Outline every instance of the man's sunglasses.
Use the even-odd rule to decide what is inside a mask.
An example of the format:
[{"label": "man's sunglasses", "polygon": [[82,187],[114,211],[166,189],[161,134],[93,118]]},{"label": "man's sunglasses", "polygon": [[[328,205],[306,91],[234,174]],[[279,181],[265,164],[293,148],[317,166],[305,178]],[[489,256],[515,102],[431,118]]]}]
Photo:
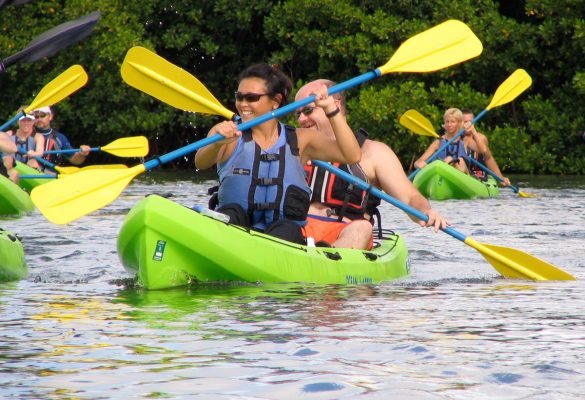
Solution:
[{"label": "man's sunglasses", "polygon": [[45,112],[40,112],[39,110],[39,112],[35,112],[32,114],[36,117],[34,118],[44,118],[50,114]]},{"label": "man's sunglasses", "polygon": [[306,106],[296,111],[295,114],[297,118],[302,114],[306,116],[308,116],[312,113],[315,108],[316,107]]},{"label": "man's sunglasses", "polygon": [[251,103],[259,101],[262,96],[268,96],[271,94],[267,93],[262,94],[254,93],[247,93],[235,92],[235,96],[236,100],[240,102],[245,100],[246,102]]}]

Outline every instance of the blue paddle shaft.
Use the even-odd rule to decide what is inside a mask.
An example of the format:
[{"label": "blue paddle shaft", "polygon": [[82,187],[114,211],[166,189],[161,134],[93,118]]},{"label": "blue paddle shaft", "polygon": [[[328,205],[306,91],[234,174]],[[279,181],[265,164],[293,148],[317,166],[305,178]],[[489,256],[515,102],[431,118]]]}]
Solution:
[{"label": "blue paddle shaft", "polygon": [[[145,170],[150,170],[160,165],[184,156],[206,146],[224,139],[219,133],[180,148],[161,156],[150,160],[144,163]],[[316,96],[312,95],[309,97],[299,100],[256,118],[252,120],[239,125],[240,131],[245,131],[270,120],[276,118],[286,115],[304,106],[314,102]],[[360,84],[375,78],[381,76],[381,70],[368,71],[368,72],[356,77],[328,88],[328,94],[334,94],[356,86]]]},{"label": "blue paddle shaft", "polygon": [[[44,151],[43,155],[52,154],[73,154],[81,151],[81,148],[77,149],[70,149],[52,150]],[[89,149],[89,151],[98,151],[102,148],[100,147],[94,147]]]},{"label": "blue paddle shaft", "polygon": [[4,131],[18,121],[19,118],[25,115],[24,111],[22,111],[16,115],[11,119],[5,123],[1,126],[0,127],[0,131]]},{"label": "blue paddle shaft", "polygon": [[[465,128],[462,128],[458,133],[445,143],[441,146],[440,146],[438,150],[425,161],[427,164],[433,161],[437,158],[438,154],[444,150],[465,132]],[[484,109],[484,110],[474,117],[471,123],[474,124],[482,118],[488,111],[488,109]],[[408,177],[409,180],[413,180],[420,170],[421,169],[417,169],[411,173]]]},{"label": "blue paddle shaft", "polygon": [[21,179],[56,179],[57,177],[57,175],[53,174],[32,174],[26,175],[28,174],[26,174],[19,175],[20,180]]},{"label": "blue paddle shaft", "polygon": [[[346,181],[372,194],[377,197],[386,201],[399,208],[405,212],[425,222],[429,219],[427,215],[412,207],[394,198],[386,193],[356,177],[328,163],[322,162],[324,161],[313,160],[312,163],[327,170]],[[466,236],[459,232],[449,227],[441,229],[446,233],[463,242],[465,241]]]}]

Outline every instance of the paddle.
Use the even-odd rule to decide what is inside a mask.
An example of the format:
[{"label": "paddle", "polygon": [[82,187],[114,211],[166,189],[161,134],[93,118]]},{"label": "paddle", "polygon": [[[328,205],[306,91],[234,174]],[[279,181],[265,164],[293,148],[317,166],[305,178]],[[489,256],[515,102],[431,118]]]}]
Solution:
[{"label": "paddle", "polygon": [[409,129],[413,132],[418,134],[438,138],[440,137],[435,131],[430,121],[417,111],[413,109],[407,111],[400,117],[399,122],[404,126]]},{"label": "paddle", "polygon": [[[517,69],[498,87],[489,105],[472,120],[472,124],[474,124],[482,118],[490,110],[494,108],[510,102],[527,89],[531,85],[532,80],[525,70],[521,69]],[[435,159],[438,155],[466,131],[463,127],[458,133],[445,143],[432,155],[424,162],[429,163]],[[415,169],[408,177],[411,181],[417,175],[420,169]]]},{"label": "paddle", "polygon": [[[471,162],[490,175],[500,182],[504,182],[504,179],[497,175],[496,173],[480,162],[472,157],[465,157],[467,161]],[[529,193],[524,192],[520,190],[517,186],[511,184],[507,186],[521,197],[526,198],[532,198],[536,197],[536,195]]]},{"label": "paddle", "polygon": [[45,57],[49,57],[62,49],[78,42],[90,35],[100,16],[100,12],[96,11],[76,20],[67,22],[59,25],[45,32],[31,41],[24,49],[0,62],[0,73],[4,72],[8,66],[12,65],[19,62],[33,62]]},{"label": "paddle", "polygon": [[[400,119],[400,123],[415,133],[430,136],[438,137],[438,136],[429,120],[421,114],[414,110],[408,110]],[[466,159],[473,163],[500,182],[505,180],[499,176],[493,171],[486,166],[471,157],[467,157]],[[532,197],[536,197],[535,195],[521,191],[519,188],[513,185],[508,186],[511,189],[521,197],[525,198]]]},{"label": "paddle", "polygon": [[66,97],[70,95],[86,84],[88,80],[88,76],[82,66],[78,65],[73,65],[42,88],[30,105],[16,115],[10,120],[0,127],[0,131],[3,131],[17,121],[20,117],[30,113],[31,111],[44,106],[49,106],[59,102]]},{"label": "paddle", "polygon": [[[61,224],[68,223],[113,201],[136,175],[221,140],[223,136],[216,134],[126,170],[85,171],[72,175],[69,179],[58,180],[36,187],[31,194],[32,200],[49,221]],[[481,54],[482,44],[469,28],[460,21],[450,20],[414,36],[403,43],[392,57],[384,66],[329,88],[328,93],[334,94],[390,72],[421,72],[434,71],[466,60]],[[180,73],[174,69],[167,70],[168,65],[159,59],[150,62],[145,58],[135,56],[138,51],[144,54],[143,50],[134,50],[123,62],[122,76],[143,90],[170,104],[181,104],[181,108],[203,110],[208,113],[215,113],[231,118],[234,114],[222,106],[206,89],[202,90],[203,85],[193,83],[194,77],[188,77],[186,73]],[[309,96],[240,125],[240,129],[244,131],[274,118],[278,118],[314,101],[315,96]],[[145,78],[135,79],[141,73]],[[195,88],[199,93],[192,92],[190,88]]]},{"label": "paddle", "polygon": [[[523,253],[517,250],[482,244],[475,241],[471,238],[467,238],[450,228],[446,228],[446,232],[461,240],[480,251],[496,268],[501,274],[507,277],[521,278],[528,277],[531,279],[574,279],[573,277],[534,257]],[[144,92],[151,93],[156,97],[170,104],[174,104],[186,109],[194,109],[198,106],[197,99],[193,96],[182,96],[188,91],[184,90],[180,91],[180,95],[173,95],[171,91],[161,91],[159,96],[155,86],[156,82],[145,80],[136,85],[146,84],[149,87]],[[212,106],[206,103],[206,112],[214,111],[218,114],[230,119],[232,114],[216,101],[214,97],[210,95]],[[426,221],[428,217],[414,209],[413,210],[415,217]],[[365,187],[360,188],[372,191],[371,189],[377,190],[377,195],[385,195],[384,193],[360,181]],[[527,261],[532,266],[537,266],[530,268],[522,264]],[[324,164],[324,168],[333,167],[329,164]],[[408,208],[410,206],[403,205]],[[533,270],[535,267],[537,272]]]},{"label": "paddle", "polygon": [[[90,152],[103,151],[119,157],[143,157],[147,155],[149,151],[149,147],[147,138],[143,136],[120,138],[104,146],[90,148]],[[43,153],[44,155],[51,154],[72,154],[80,151],[82,149],[64,149],[60,150],[50,150]]]},{"label": "paddle", "polygon": [[[573,276],[542,260],[516,249],[488,244],[478,242],[471,237],[463,234],[448,226],[443,231],[480,252],[484,257],[501,275],[507,278],[513,278],[535,280],[575,280]],[[388,202],[420,220],[427,221],[429,217],[418,210],[403,203],[352,175],[328,163],[320,161],[313,161],[314,164],[331,172],[350,183],[367,191],[375,196]]]},{"label": "paddle", "polygon": [[58,174],[20,174],[19,177],[21,179],[54,179],[67,177],[68,175],[82,171],[96,169],[119,169],[128,168],[125,164],[96,164],[95,165],[91,165],[81,168],[72,166],[60,167],[58,168],[62,171]]}]

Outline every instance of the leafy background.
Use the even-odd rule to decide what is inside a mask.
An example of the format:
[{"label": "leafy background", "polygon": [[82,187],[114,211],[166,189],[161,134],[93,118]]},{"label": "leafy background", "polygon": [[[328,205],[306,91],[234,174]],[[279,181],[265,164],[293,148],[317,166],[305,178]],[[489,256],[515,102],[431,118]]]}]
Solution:
[{"label": "leafy background", "polygon": [[[484,50],[480,57],[442,71],[425,74],[390,74],[347,92],[350,124],[356,128],[364,127],[373,138],[387,142],[400,157],[405,167],[428,146],[430,138],[410,135],[398,122],[399,115],[413,107],[430,119],[439,133],[442,114],[449,107],[469,108],[478,113],[486,107],[498,86],[517,68],[524,68],[533,78],[533,85],[513,102],[491,110],[477,127],[489,136],[492,151],[505,172],[585,174],[585,74],[582,57],[585,52],[585,0],[494,1],[490,0],[423,1],[413,0],[296,0],[247,2],[239,0],[194,1],[147,0],[132,2],[117,0],[67,0],[57,1],[39,0],[16,6],[6,6],[0,10],[0,58],[5,58],[24,48],[34,37],[59,24],[99,10],[102,15],[93,34],[85,40],[50,58],[30,64],[12,65],[0,78],[0,121],[9,120],[21,105],[29,103],[43,86],[73,64],[81,64],[91,77],[88,85],[54,107],[56,126],[70,137],[74,144],[104,145],[119,137],[144,134],[150,141],[152,156],[162,154],[204,137],[219,117],[198,115],[173,108],[123,83],[119,71],[126,52],[135,44],[146,47],[194,75],[227,107],[234,110],[232,98],[238,72],[255,61],[276,64],[293,80],[296,88],[317,77],[343,81],[385,64],[405,39],[448,19],[458,19],[465,22],[483,42]],[[164,166],[170,168],[192,167],[192,156]],[[95,162],[110,162],[107,155],[93,155]]]}]

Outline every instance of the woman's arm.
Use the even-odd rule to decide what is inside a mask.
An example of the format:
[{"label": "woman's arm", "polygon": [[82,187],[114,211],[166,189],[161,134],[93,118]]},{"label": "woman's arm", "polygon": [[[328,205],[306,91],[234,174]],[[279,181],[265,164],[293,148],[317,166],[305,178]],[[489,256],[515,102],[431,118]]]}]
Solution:
[{"label": "woman's arm", "polygon": [[419,169],[420,169],[427,165],[426,160],[429,158],[438,150],[439,146],[439,140],[435,140],[427,149],[422,155],[420,158],[415,161],[414,166]]}]

